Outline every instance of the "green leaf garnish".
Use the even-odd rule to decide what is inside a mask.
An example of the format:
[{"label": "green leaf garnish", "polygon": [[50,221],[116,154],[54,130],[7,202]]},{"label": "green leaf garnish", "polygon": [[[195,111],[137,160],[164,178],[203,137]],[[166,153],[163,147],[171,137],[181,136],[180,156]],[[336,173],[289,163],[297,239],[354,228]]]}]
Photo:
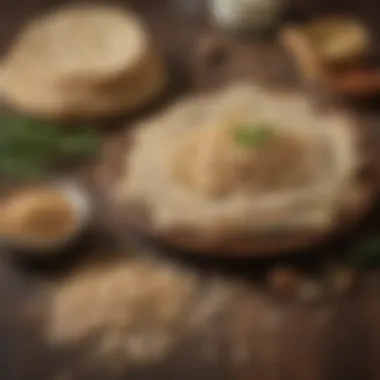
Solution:
[{"label": "green leaf garnish", "polygon": [[100,145],[100,135],[93,129],[69,129],[60,124],[43,122],[19,116],[2,116],[0,119],[0,177],[16,180],[35,179],[49,174],[57,163],[65,162],[69,160],[86,158],[96,153]]},{"label": "green leaf garnish", "polygon": [[270,124],[260,123],[261,124],[245,125],[239,125],[234,128],[234,138],[236,142],[240,145],[244,147],[251,148],[261,146],[270,142],[274,139],[274,133],[273,129]]}]

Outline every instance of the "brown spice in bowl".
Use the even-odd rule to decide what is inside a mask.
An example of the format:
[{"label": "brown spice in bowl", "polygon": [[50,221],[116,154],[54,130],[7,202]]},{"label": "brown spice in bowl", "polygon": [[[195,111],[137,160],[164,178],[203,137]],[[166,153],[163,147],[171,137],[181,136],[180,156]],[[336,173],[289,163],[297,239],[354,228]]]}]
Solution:
[{"label": "brown spice in bowl", "polygon": [[50,239],[68,236],[75,227],[76,219],[76,211],[69,202],[59,191],[51,189],[33,189],[19,192],[6,199],[2,210],[2,220],[0,226],[0,233],[6,236],[13,237],[31,237],[41,239],[45,238]]}]

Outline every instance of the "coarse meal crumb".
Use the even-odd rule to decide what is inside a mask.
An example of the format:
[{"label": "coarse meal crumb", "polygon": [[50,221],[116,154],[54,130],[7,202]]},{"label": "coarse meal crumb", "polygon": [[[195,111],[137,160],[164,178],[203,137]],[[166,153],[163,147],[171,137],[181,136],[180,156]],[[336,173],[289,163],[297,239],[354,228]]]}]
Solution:
[{"label": "coarse meal crumb", "polygon": [[298,288],[297,297],[301,302],[311,302],[321,298],[324,293],[324,288],[322,282],[317,279],[308,278],[304,278],[304,280],[303,280]]},{"label": "coarse meal crumb", "polygon": [[271,269],[267,276],[267,284],[269,289],[274,291],[276,294],[285,295],[293,295],[297,290],[300,280],[300,276],[295,268],[287,267],[280,267],[282,266]]},{"label": "coarse meal crumb", "polygon": [[194,275],[185,271],[142,259],[131,259],[100,268],[91,268],[62,282],[51,290],[47,336],[52,345],[70,345],[96,337],[96,343],[93,347],[93,354],[102,358],[119,358],[123,362],[141,363],[158,360],[168,355],[190,322],[190,311],[194,305],[199,289],[199,283]]}]

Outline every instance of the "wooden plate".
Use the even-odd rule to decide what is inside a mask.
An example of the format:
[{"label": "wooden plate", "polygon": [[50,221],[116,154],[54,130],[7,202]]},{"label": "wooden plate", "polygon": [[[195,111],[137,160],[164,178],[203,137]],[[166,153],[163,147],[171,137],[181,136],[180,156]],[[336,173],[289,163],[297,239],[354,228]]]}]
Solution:
[{"label": "wooden plate", "polygon": [[115,189],[116,184],[125,171],[128,157],[128,150],[133,143],[126,132],[116,136],[108,145],[100,167],[103,174],[97,177],[101,188],[110,195],[111,211],[113,222],[121,233],[130,229],[144,237],[151,239],[155,242],[191,254],[219,257],[267,257],[292,253],[319,245],[336,235],[343,234],[358,224],[369,211],[375,200],[380,189],[380,165],[378,161],[376,148],[372,135],[366,127],[358,122],[357,126],[358,148],[364,151],[365,161],[358,175],[358,179],[362,184],[366,195],[361,204],[353,210],[346,212],[342,211],[338,216],[335,228],[318,232],[282,233],[259,236],[249,235],[245,236],[220,238],[224,235],[221,230],[215,229],[215,234],[205,233],[199,230],[183,229],[174,229],[163,233],[159,232],[153,227],[148,208],[141,204],[126,204],[119,200],[115,200],[112,195]]}]

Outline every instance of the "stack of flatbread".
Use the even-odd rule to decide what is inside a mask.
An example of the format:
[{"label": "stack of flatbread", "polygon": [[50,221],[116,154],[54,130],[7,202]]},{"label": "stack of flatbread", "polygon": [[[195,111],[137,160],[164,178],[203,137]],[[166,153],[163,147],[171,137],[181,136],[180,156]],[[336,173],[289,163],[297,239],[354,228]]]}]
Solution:
[{"label": "stack of flatbread", "polygon": [[145,104],[161,92],[166,81],[164,66],[144,25],[133,12],[113,6],[99,6],[65,8],[43,16],[26,25],[11,47],[3,62],[1,83],[4,100],[17,109],[40,117],[49,118],[99,117],[132,110]]}]

